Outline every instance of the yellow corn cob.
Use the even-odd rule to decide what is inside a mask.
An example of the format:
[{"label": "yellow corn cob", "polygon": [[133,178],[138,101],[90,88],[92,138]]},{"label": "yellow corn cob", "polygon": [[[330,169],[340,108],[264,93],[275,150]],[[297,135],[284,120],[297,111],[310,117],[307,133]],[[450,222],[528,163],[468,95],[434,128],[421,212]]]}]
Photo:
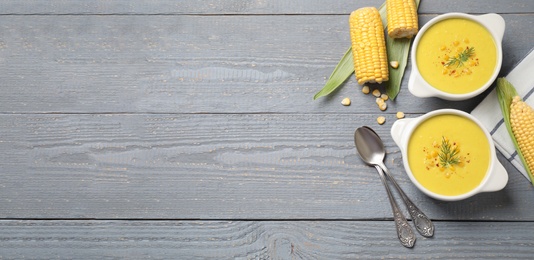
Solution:
[{"label": "yellow corn cob", "polygon": [[386,0],[387,17],[388,25],[388,35],[392,38],[410,38],[415,35],[418,31],[418,23],[417,8],[414,0]]},{"label": "yellow corn cob", "polygon": [[350,29],[350,34],[352,45],[352,52],[354,60],[355,75],[358,82],[361,85],[367,82],[376,83],[381,83],[388,80],[389,76],[386,48],[384,34],[384,30],[380,15],[377,9],[373,7],[364,7],[352,12],[349,19]]},{"label": "yellow corn cob", "polygon": [[520,149],[525,159],[528,169],[534,170],[534,110],[527,104],[518,96],[515,96],[512,101],[510,108],[510,123],[512,131],[516,139]]}]

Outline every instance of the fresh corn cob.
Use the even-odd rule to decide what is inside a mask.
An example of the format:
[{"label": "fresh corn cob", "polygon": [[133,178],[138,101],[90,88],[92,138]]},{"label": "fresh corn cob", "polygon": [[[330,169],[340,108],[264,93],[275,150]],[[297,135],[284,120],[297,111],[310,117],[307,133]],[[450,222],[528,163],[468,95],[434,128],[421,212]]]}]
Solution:
[{"label": "fresh corn cob", "polygon": [[360,86],[367,82],[374,83],[381,83],[389,79],[389,74],[383,24],[379,13],[377,9],[373,7],[364,7],[352,12],[349,19],[350,29],[350,34],[352,45],[352,52],[354,61],[355,75]]},{"label": "fresh corn cob", "polygon": [[515,96],[512,101],[510,108],[510,123],[514,136],[515,136],[520,149],[527,164],[524,166],[529,168],[528,169],[534,170],[534,110],[518,96]]},{"label": "fresh corn cob", "polygon": [[386,0],[387,17],[388,25],[388,35],[392,38],[410,38],[414,36],[418,31],[418,23],[417,8],[414,0]]}]

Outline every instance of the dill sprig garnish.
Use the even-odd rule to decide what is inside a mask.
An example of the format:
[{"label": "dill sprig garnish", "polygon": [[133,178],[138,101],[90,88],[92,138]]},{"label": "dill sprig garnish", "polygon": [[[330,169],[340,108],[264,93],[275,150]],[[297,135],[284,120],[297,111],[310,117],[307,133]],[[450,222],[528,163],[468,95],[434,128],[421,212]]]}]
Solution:
[{"label": "dill sprig garnish", "polygon": [[439,155],[440,165],[445,168],[458,164],[460,161],[460,159],[458,155],[460,150],[456,147],[453,149],[447,138],[443,137],[442,136],[442,140],[441,149]]},{"label": "dill sprig garnish", "polygon": [[469,48],[468,46],[465,50],[464,50],[457,56],[450,58],[447,63],[446,63],[443,65],[447,67],[450,66],[457,64],[456,67],[458,67],[462,66],[464,62],[468,61],[468,59],[474,55],[475,51],[474,47]]}]

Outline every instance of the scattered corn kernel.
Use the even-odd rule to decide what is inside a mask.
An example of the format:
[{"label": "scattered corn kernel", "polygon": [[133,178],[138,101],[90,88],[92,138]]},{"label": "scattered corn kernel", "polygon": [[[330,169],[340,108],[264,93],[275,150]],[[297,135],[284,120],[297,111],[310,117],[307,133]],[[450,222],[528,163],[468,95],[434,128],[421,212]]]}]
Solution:
[{"label": "scattered corn kernel", "polygon": [[447,48],[446,45],[442,45],[440,48],[441,51],[447,50],[445,49]]},{"label": "scattered corn kernel", "polygon": [[345,106],[349,106],[351,104],[351,100],[347,97],[348,98],[344,98],[341,102],[341,104]]},{"label": "scattered corn kernel", "polygon": [[387,103],[383,102],[385,103],[383,103],[379,105],[379,109],[382,111],[385,111],[387,108]]},{"label": "scattered corn kernel", "polygon": [[397,61],[391,61],[390,64],[391,67],[395,69],[397,69],[399,65],[399,62]]},{"label": "scattered corn kernel", "polygon": [[453,43],[454,46],[458,46],[459,45],[459,41],[455,40]]},{"label": "scattered corn kernel", "polygon": [[464,41],[464,43],[468,44],[469,43],[469,39],[467,38],[466,38],[462,41]]},{"label": "scattered corn kernel", "polygon": [[384,116],[380,116],[378,117],[377,118],[377,123],[381,125],[385,123],[386,118]]},{"label": "scattered corn kernel", "polygon": [[462,70],[462,72],[468,75],[470,75],[472,72],[470,69],[466,68]]},{"label": "scattered corn kernel", "polygon": [[364,85],[362,89],[362,92],[365,94],[369,94],[370,93],[370,89],[369,86],[365,85]]},{"label": "scattered corn kernel", "polygon": [[401,119],[405,117],[405,114],[404,113],[399,111],[399,112],[396,113],[396,117],[399,119]]},{"label": "scattered corn kernel", "polygon": [[372,93],[375,97],[380,97],[381,94],[379,90],[378,89],[374,89]]},{"label": "scattered corn kernel", "polygon": [[376,101],[376,104],[380,106],[382,104],[386,102],[381,98],[376,98],[375,103]]},{"label": "scattered corn kernel", "polygon": [[387,101],[389,98],[390,97],[386,94],[381,94],[380,98],[384,100],[385,101]]}]

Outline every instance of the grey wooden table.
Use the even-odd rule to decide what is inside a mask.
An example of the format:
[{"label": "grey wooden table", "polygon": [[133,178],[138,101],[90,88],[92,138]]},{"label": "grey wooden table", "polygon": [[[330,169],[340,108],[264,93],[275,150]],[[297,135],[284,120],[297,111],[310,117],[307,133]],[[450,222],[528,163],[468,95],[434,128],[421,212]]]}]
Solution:
[{"label": "grey wooden table", "polygon": [[[412,118],[438,108],[455,108],[470,112],[486,95],[462,102],[415,98],[407,90],[405,76],[399,96],[384,113],[378,110],[372,97],[363,95],[353,77],[337,92],[313,102],[312,97],[321,88],[349,44],[347,14],[362,6],[381,6],[382,0],[296,1],[273,0],[269,1],[94,0],[4,1],[0,1],[0,259],[256,259],[463,258],[475,259],[532,258],[534,254],[534,189],[526,179],[500,156],[511,178],[504,191],[482,194],[460,202],[441,202],[425,196],[411,184],[402,167],[401,155],[388,133],[398,110]],[[437,225],[434,238],[419,237],[414,249],[405,249],[397,241],[390,207],[375,169],[364,165],[357,155],[352,141],[354,129],[363,125],[370,125],[383,137],[388,153],[385,162],[407,193]],[[504,61],[500,76],[506,75],[534,46],[534,1],[421,0],[419,25],[444,12],[500,13],[507,23],[503,44]],[[342,97],[350,97],[354,103],[347,108],[340,104]],[[374,122],[380,114],[388,120],[382,127]]]}]

